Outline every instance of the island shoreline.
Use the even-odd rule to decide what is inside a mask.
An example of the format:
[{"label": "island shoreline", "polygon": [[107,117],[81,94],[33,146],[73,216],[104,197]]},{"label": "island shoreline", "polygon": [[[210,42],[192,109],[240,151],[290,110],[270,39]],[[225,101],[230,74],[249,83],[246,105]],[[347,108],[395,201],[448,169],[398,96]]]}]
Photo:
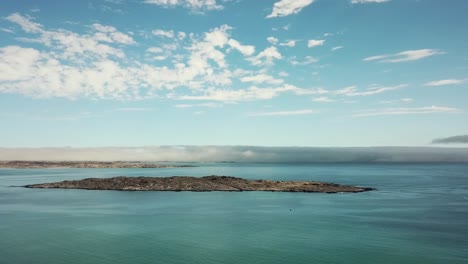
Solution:
[{"label": "island shoreline", "polygon": [[24,188],[53,189],[72,189],[95,190],[130,191],[162,191],[183,192],[187,191],[194,192],[211,192],[215,191],[234,192],[256,191],[273,192],[292,192],[315,193],[358,193],[376,190],[372,188],[347,185],[343,185],[332,183],[309,181],[285,181],[263,180],[251,180],[227,176],[220,176],[212,175],[201,177],[175,176],[169,177],[124,177],[102,178],[88,178],[80,180],[73,180],[57,182],[25,185]]}]

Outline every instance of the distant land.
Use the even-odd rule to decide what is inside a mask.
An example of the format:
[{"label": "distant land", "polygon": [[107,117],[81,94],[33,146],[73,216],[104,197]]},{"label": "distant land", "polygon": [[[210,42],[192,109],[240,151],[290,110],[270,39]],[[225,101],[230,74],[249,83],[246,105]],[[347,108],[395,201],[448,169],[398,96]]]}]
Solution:
[{"label": "distant land", "polygon": [[111,162],[89,161],[0,161],[0,168],[32,169],[53,168],[163,168],[196,167],[192,165],[169,165],[146,162],[135,162],[117,161]]},{"label": "distant land", "polygon": [[195,192],[224,191],[236,192],[245,191],[294,192],[334,193],[354,193],[375,190],[372,188],[360,187],[330,183],[303,181],[283,181],[261,180],[250,180],[227,176],[213,176],[197,177],[176,176],[170,177],[125,177],[103,178],[87,178],[87,179],[38,184],[26,185],[25,188],[44,188],[49,189],[53,188],[64,189],[108,190],[129,191],[191,191]]}]

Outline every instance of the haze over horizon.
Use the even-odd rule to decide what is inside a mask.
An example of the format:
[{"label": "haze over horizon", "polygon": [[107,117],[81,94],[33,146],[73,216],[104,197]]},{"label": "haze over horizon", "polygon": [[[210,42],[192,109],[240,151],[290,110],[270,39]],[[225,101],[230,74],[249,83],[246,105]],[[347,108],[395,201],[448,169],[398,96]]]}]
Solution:
[{"label": "haze over horizon", "polygon": [[30,148],[72,146],[79,148],[109,146],[214,145],[350,147],[357,146],[467,146],[468,121],[467,117],[468,79],[468,28],[468,1],[394,0],[278,0],[258,1],[236,0],[152,0],[20,1],[6,0],[1,3],[0,19],[0,146],[6,148]]},{"label": "haze over horizon", "polygon": [[468,162],[468,148],[420,147],[359,147],[339,148],[321,147],[272,147],[250,146],[145,146],[141,147],[105,147],[81,148],[0,148],[0,161],[17,160],[35,161],[39,160],[46,161],[157,161],[180,162],[259,162],[282,163],[346,162],[357,163],[396,162]]}]

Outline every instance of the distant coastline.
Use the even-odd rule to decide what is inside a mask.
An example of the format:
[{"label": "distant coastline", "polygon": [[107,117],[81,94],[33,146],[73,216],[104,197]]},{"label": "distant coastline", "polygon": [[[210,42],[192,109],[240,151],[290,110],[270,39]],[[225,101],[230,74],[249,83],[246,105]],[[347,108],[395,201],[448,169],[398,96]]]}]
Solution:
[{"label": "distant coastline", "polygon": [[364,192],[374,190],[373,188],[361,187],[309,181],[284,181],[262,180],[250,180],[227,176],[213,176],[197,177],[178,176],[168,177],[125,177],[103,178],[87,178],[87,179],[28,185],[23,187],[30,188],[57,189],[75,189],[98,190],[137,191],[190,191],[197,192],[220,191],[238,192],[245,191],[293,192],[337,193],[353,193]]},{"label": "distant coastline", "polygon": [[111,162],[91,161],[0,161],[0,168],[28,169],[35,169],[58,168],[174,168],[193,167],[197,167],[192,165],[170,165],[147,162],[138,162],[116,161]]}]

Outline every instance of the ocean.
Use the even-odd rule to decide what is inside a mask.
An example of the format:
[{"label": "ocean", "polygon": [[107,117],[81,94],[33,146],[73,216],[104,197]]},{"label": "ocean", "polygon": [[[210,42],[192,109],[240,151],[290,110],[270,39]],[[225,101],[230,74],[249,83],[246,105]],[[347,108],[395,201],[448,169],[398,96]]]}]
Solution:
[{"label": "ocean", "polygon": [[[200,163],[194,168],[135,169],[0,169],[0,264],[26,264],[91,263],[96,264],[139,263],[203,263],[364,263],[395,264],[468,263],[468,164],[345,163],[288,164],[225,163]],[[254,179],[293,180],[313,180],[378,188],[372,192],[343,194],[244,192],[132,192],[44,189],[30,189],[15,187],[28,184],[97,177],[128,176],[187,176],[226,175]]]}]

